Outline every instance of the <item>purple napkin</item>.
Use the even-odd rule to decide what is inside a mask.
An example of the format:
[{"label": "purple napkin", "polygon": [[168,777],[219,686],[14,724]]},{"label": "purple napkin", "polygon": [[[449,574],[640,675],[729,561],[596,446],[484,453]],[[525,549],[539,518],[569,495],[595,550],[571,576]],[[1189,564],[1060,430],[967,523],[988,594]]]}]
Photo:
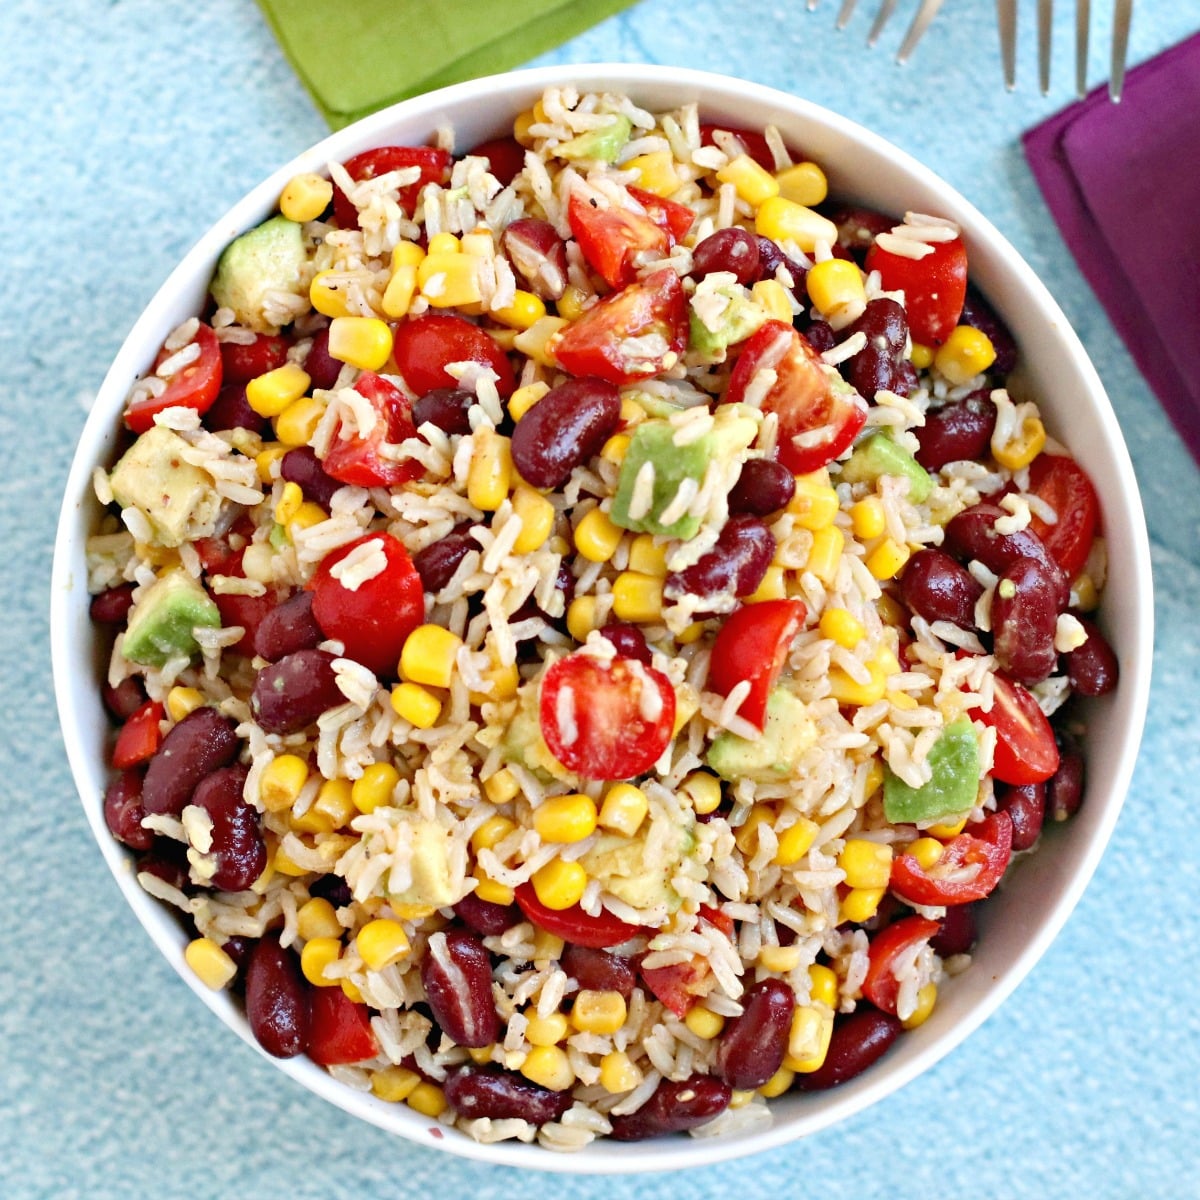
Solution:
[{"label": "purple napkin", "polygon": [[1200,33],[1129,72],[1122,101],[1113,105],[1102,87],[1024,135],[1025,154],[1051,211],[1085,276],[1194,457],[1200,462],[1200,37]]}]

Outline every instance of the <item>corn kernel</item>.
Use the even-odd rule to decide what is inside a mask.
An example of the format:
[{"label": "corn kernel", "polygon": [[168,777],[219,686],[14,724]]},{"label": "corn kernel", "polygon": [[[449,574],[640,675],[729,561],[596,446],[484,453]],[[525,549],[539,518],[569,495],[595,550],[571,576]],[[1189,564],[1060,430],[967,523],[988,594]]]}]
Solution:
[{"label": "corn kernel", "polygon": [[557,512],[552,503],[537,491],[522,483],[513,490],[512,503],[515,514],[522,520],[521,530],[513,544],[513,552],[520,554],[532,553],[544,545],[553,530]]},{"label": "corn kernel", "polygon": [[406,1103],[410,1108],[431,1119],[435,1119],[443,1113],[447,1106],[447,1101],[443,1090],[434,1083],[422,1080],[407,1096]]},{"label": "corn kernel", "polygon": [[393,248],[391,258],[391,265],[393,270],[402,266],[410,266],[416,268],[426,255],[426,251],[417,243],[401,239]]},{"label": "corn kernel", "polygon": [[965,827],[969,813],[955,821],[943,822],[928,826],[924,832],[931,837],[945,841],[950,839],[961,833]]},{"label": "corn kernel", "polygon": [[575,547],[582,556],[592,562],[601,563],[609,561],[613,556],[621,540],[624,531],[612,522],[608,515],[599,508],[593,508],[581,519],[574,532]]},{"label": "corn kernel", "polygon": [[814,532],[831,526],[840,508],[837,493],[829,484],[828,473],[823,471],[795,477],[796,490],[785,511],[793,515],[795,525]]},{"label": "corn kernel", "polygon": [[558,1011],[543,1017],[534,1012],[529,1016],[525,1037],[533,1046],[550,1047],[557,1045],[567,1037],[569,1030],[569,1024],[566,1016]]},{"label": "corn kernel", "polygon": [[685,627],[676,637],[676,641],[681,645],[688,645],[698,641],[705,631],[705,626],[704,622],[694,622]]},{"label": "corn kernel", "polygon": [[996,351],[991,341],[983,331],[968,325],[958,325],[949,335],[934,355],[934,366],[952,385],[959,386],[987,370],[996,359]]},{"label": "corn kernel", "polygon": [[606,441],[601,449],[600,456],[606,461],[619,466],[624,460],[632,440],[629,434],[618,433],[613,435]]},{"label": "corn kernel", "polygon": [[516,389],[508,400],[508,411],[514,422],[520,420],[549,390],[549,385],[542,381],[538,381]]},{"label": "corn kernel", "polygon": [[371,1092],[382,1100],[392,1103],[400,1103],[407,1099],[421,1082],[421,1076],[416,1072],[401,1066],[388,1066],[372,1072],[370,1079]]},{"label": "corn kernel", "polygon": [[1099,592],[1093,579],[1087,572],[1083,572],[1071,583],[1072,601],[1071,607],[1083,612],[1092,612],[1099,606]]},{"label": "corn kernel", "polygon": [[597,814],[595,802],[587,795],[580,793],[551,797],[543,801],[533,814],[533,826],[544,842],[575,843],[588,837],[596,830]]},{"label": "corn kernel", "polygon": [[840,911],[840,921],[858,924],[868,920],[874,916],[887,888],[853,888],[842,899]]},{"label": "corn kernel", "polygon": [[637,156],[622,164],[622,170],[632,170],[638,172],[636,186],[659,197],[669,197],[679,188],[681,182],[674,168],[674,156],[669,150],[662,150]]},{"label": "corn kernel", "polygon": [[515,662],[505,665],[500,663],[493,651],[489,649],[489,666],[481,673],[486,687],[485,691],[477,692],[473,691],[469,692],[471,703],[477,705],[510,699],[516,695],[521,679],[518,666]]},{"label": "corn kernel", "polygon": [[775,279],[757,281],[751,288],[751,296],[754,302],[766,312],[770,318],[791,324],[794,318],[791,301],[787,290]]},{"label": "corn kernel", "polygon": [[885,693],[885,698],[896,708],[903,711],[912,711],[919,707],[919,703],[911,694],[889,688]]},{"label": "corn kernel", "polygon": [[471,846],[476,853],[484,849],[492,849],[512,833],[517,827],[511,819],[498,814],[489,818],[474,830],[470,838]]},{"label": "corn kernel", "polygon": [[462,639],[448,629],[435,624],[423,624],[413,630],[403,644],[399,664],[402,677],[411,682],[444,688],[449,687],[453,674],[457,652],[463,645]]},{"label": "corn kernel", "polygon": [[350,978],[343,978],[340,982],[342,992],[355,1004],[365,1003],[365,999],[356,984]]},{"label": "corn kernel", "polygon": [[350,781],[346,779],[324,780],[312,805],[313,809],[323,814],[329,821],[334,829],[344,828],[357,813],[352,800],[352,786]]},{"label": "corn kernel", "polygon": [[775,811],[769,804],[755,804],[750,811],[743,824],[734,831],[735,842],[745,855],[749,856],[753,854],[758,844],[758,828],[765,823],[769,824],[774,820]]},{"label": "corn kernel", "polygon": [[781,866],[793,866],[807,855],[812,846],[819,831],[819,826],[809,818],[799,817],[795,823],[779,834],[777,849],[773,859],[775,864]]},{"label": "corn kernel", "polygon": [[810,161],[804,161],[776,173],[776,178],[780,186],[780,195],[795,203],[809,207],[816,206],[824,201],[828,194],[828,184],[826,175],[819,165]]},{"label": "corn kernel", "polygon": [[490,232],[485,228],[481,226],[472,232],[463,234],[460,241],[460,249],[461,253],[489,259],[494,258],[496,251],[496,244]]},{"label": "corn kernel", "polygon": [[932,366],[935,355],[934,348],[928,345],[914,342],[911,349],[910,360],[915,368],[919,370],[925,370]]},{"label": "corn kernel", "polygon": [[535,928],[533,951],[535,964],[542,964],[560,959],[566,946],[564,940],[560,937],[543,929]]},{"label": "corn kernel", "polygon": [[315,986],[339,986],[340,980],[327,978],[324,972],[327,966],[337,961],[341,952],[340,936],[318,936],[307,940],[301,952],[301,971],[307,981]]},{"label": "corn kernel", "polygon": [[278,469],[277,465],[291,447],[281,444],[269,444],[255,458],[256,473],[259,482],[268,485],[278,478]]},{"label": "corn kernel", "polygon": [[576,597],[567,608],[566,621],[569,634],[579,643],[585,642],[589,633],[596,628],[596,598],[592,596]]},{"label": "corn kernel", "polygon": [[328,179],[313,173],[302,173],[295,176],[285,185],[279,200],[280,213],[287,219],[301,224],[319,218],[333,199],[333,185]]},{"label": "corn kernel", "polygon": [[508,768],[502,768],[493,774],[484,782],[483,787],[488,800],[493,804],[500,805],[515,799],[521,789],[516,778]]},{"label": "corn kernel", "polygon": [[333,823],[329,817],[310,804],[299,816],[294,814],[290,816],[291,829],[296,832],[314,834],[331,834],[334,829]]},{"label": "corn kernel", "polygon": [[648,814],[649,803],[645,793],[637,786],[627,783],[617,783],[609,789],[603,800],[598,817],[598,824],[605,828],[632,838]]},{"label": "corn kernel", "polygon": [[893,853],[890,845],[859,838],[851,838],[846,840],[838,859],[838,866],[844,871],[846,884],[852,888],[885,888],[889,882]]},{"label": "corn kernel", "polygon": [[602,1087],[611,1094],[619,1094],[633,1090],[642,1080],[642,1074],[624,1051],[613,1051],[601,1058],[599,1080]]},{"label": "corn kernel", "polygon": [[716,811],[721,802],[721,785],[718,777],[703,771],[693,771],[680,782],[679,789],[690,801],[695,812],[700,815],[705,815]]},{"label": "corn kernel", "polygon": [[942,855],[944,848],[943,844],[935,838],[922,836],[916,839],[907,846],[904,853],[915,858],[923,870],[927,871],[935,865]]},{"label": "corn kernel", "polygon": [[393,710],[397,715],[419,729],[428,729],[436,725],[441,713],[442,700],[421,685],[406,680],[393,686],[390,695],[390,703]]},{"label": "corn kernel", "polygon": [[556,303],[556,311],[558,316],[569,321],[577,320],[585,310],[586,303],[590,298],[591,294],[573,284],[569,284]]},{"label": "corn kernel", "polygon": [[347,301],[347,290],[350,279],[344,272],[326,270],[316,273],[309,286],[309,299],[312,306],[317,312],[332,318],[355,315]]},{"label": "corn kernel", "polygon": [[837,226],[830,220],[806,206],[798,204],[779,195],[775,195],[764,200],[755,215],[755,232],[779,242],[790,240],[806,254],[811,253],[820,241],[832,247],[837,241],[838,235]]},{"label": "corn kernel", "polygon": [[831,695],[841,704],[856,706],[866,706],[875,703],[884,697],[887,689],[887,669],[877,661],[873,660],[865,664],[870,677],[867,682],[859,682],[839,667],[831,667],[828,673]]},{"label": "corn kernel", "polygon": [[367,814],[379,807],[391,804],[394,791],[400,779],[399,771],[391,764],[386,762],[376,762],[367,766],[361,776],[352,783],[351,796],[354,805],[360,813]]},{"label": "corn kernel", "polygon": [[800,962],[801,949],[799,945],[794,944],[790,946],[766,945],[761,947],[757,959],[758,966],[765,970],[781,974],[785,974],[797,968]]},{"label": "corn kernel", "polygon": [[831,584],[839,566],[845,542],[844,536],[840,529],[834,524],[815,530],[812,544],[805,568],[827,585]]},{"label": "corn kernel", "polygon": [[831,258],[814,264],[806,276],[806,288],[813,305],[826,319],[835,321],[843,317],[854,318],[861,314],[866,304],[866,297],[863,276],[856,263],[846,259]]},{"label": "corn kernel", "polygon": [[347,316],[334,318],[329,325],[328,353],[332,358],[364,370],[375,371],[380,369],[387,363],[392,351],[393,337],[391,329],[386,322],[374,317]]},{"label": "corn kernel", "polygon": [[171,688],[166,697],[166,710],[172,721],[178,722],[204,704],[204,697],[198,689],[192,687],[176,686]]},{"label": "corn kernel", "polygon": [[782,1065],[768,1081],[757,1089],[759,1094],[768,1099],[777,1097],[787,1092],[791,1087],[796,1073]]},{"label": "corn kernel", "polygon": [[618,991],[604,991],[583,989],[577,994],[570,1015],[571,1024],[581,1032],[609,1035],[614,1033],[624,1025],[627,1017],[627,1006],[624,997]]},{"label": "corn kernel", "polygon": [[844,648],[853,649],[866,635],[865,627],[850,613],[843,608],[833,608],[825,611],[821,616],[818,627],[822,636],[828,638]]},{"label": "corn kernel", "polygon": [[309,769],[306,760],[294,754],[283,754],[274,758],[263,770],[259,782],[259,796],[264,808],[272,813],[292,808],[309,777]]},{"label": "corn kernel", "polygon": [[554,1091],[563,1091],[571,1087],[575,1081],[575,1073],[565,1052],[557,1046],[536,1046],[529,1052],[520,1068],[520,1073],[536,1084]]},{"label": "corn kernel", "polygon": [[572,907],[582,898],[587,882],[587,873],[581,864],[554,858],[533,874],[532,882],[537,899],[546,907],[559,912]]},{"label": "corn kernel", "polygon": [[795,1073],[813,1073],[823,1064],[827,1055],[833,1029],[833,1014],[831,1009],[811,1006],[797,1006],[789,1032],[788,1049],[782,1065]]},{"label": "corn kernel", "polygon": [[386,918],[378,918],[366,923],[359,931],[356,938],[356,946],[359,954],[368,969],[378,971],[407,957],[411,951],[409,939],[402,925],[397,921]]},{"label": "corn kernel", "polygon": [[935,1006],[937,997],[937,984],[930,980],[918,990],[916,1007],[910,1015],[900,1021],[905,1030],[910,1030],[919,1026],[925,1022],[931,1014]]},{"label": "corn kernel", "polygon": [[651,623],[661,618],[663,579],[631,571],[625,571],[618,574],[613,583],[612,591],[614,615],[620,620],[638,623]]},{"label": "corn kernel", "polygon": [[770,600],[783,599],[787,596],[786,580],[784,568],[778,565],[771,565],[767,569],[758,587],[750,595],[743,597],[743,602],[747,604],[754,604]]},{"label": "corn kernel", "polygon": [[275,418],[274,425],[275,436],[284,447],[297,447],[307,445],[325,412],[325,404],[310,396],[303,396],[294,401]]},{"label": "corn kernel", "polygon": [[459,238],[451,232],[441,232],[429,237],[426,256],[435,255],[450,255],[462,253],[462,244]]},{"label": "corn kernel", "polygon": [[278,416],[293,402],[306,394],[310,383],[309,375],[295,364],[287,363],[249,381],[246,385],[246,401],[258,415],[268,418]]},{"label": "corn kernel", "polygon": [[881,499],[877,496],[871,495],[854,503],[849,510],[853,532],[860,540],[867,541],[882,536],[886,527],[886,517]]},{"label": "corn kernel", "polygon": [[297,931],[302,939],[307,942],[320,937],[340,939],[342,928],[337,919],[336,912],[331,902],[322,897],[312,897],[301,906],[297,912]]},{"label": "corn kernel", "polygon": [[470,503],[482,511],[496,511],[507,497],[514,477],[510,440],[487,427],[482,427],[474,432],[474,446],[468,471],[467,494]]},{"label": "corn kernel", "polygon": [[999,443],[994,435],[991,445],[993,455],[1000,464],[1011,471],[1019,470],[1029,465],[1042,451],[1045,445],[1047,436],[1043,423],[1038,416],[1028,415],[1023,418],[1018,432],[1007,443]]},{"label": "corn kernel", "polygon": [[543,301],[531,292],[517,289],[509,305],[491,311],[491,316],[501,323],[514,329],[525,330],[530,328],[539,320],[546,315],[546,307]]},{"label": "corn kernel", "polygon": [[220,945],[204,936],[193,940],[185,946],[184,956],[186,963],[196,976],[209,988],[214,991],[222,990],[233,980],[237,972],[236,964]]},{"label": "corn kernel", "polygon": [[684,1024],[696,1036],[706,1040],[716,1039],[721,1033],[726,1023],[724,1016],[711,1010],[700,1004],[696,1004],[689,1009],[684,1018]]},{"label": "corn kernel", "polygon": [[630,544],[629,561],[629,569],[645,575],[663,578],[667,575],[666,547],[656,544],[653,535],[645,533],[636,536]]},{"label": "corn kernel", "polygon": [[745,1107],[753,1101],[756,1094],[754,1090],[734,1089],[731,1093],[729,1104],[730,1109],[735,1110]]},{"label": "corn kernel", "polygon": [[514,890],[509,886],[488,878],[476,876],[478,883],[474,894],[481,900],[506,907],[510,906],[514,903],[515,895]]},{"label": "corn kernel", "polygon": [[620,414],[620,429],[627,430],[645,421],[648,415],[644,406],[630,396],[626,396],[621,399]]},{"label": "corn kernel", "polygon": [[533,146],[535,140],[529,132],[531,126],[539,122],[533,110],[525,110],[514,119],[513,133],[514,139],[520,144],[528,148]]},{"label": "corn kernel", "polygon": [[397,320],[407,315],[418,287],[418,273],[415,265],[396,265],[393,269],[381,301],[381,307],[386,316]]},{"label": "corn kernel", "polygon": [[907,562],[912,553],[907,546],[896,542],[890,538],[884,538],[866,557],[865,564],[875,579],[883,581],[893,578]]},{"label": "corn kernel", "polygon": [[417,267],[417,281],[419,290],[433,308],[461,308],[479,304],[482,299],[482,291],[479,276],[480,260],[473,256],[438,251],[428,253]]},{"label": "corn kernel", "polygon": [[520,331],[514,341],[515,348],[544,367],[553,367],[557,365],[553,355],[553,338],[570,323],[565,318],[547,315],[536,322],[529,329]]},{"label": "corn kernel", "polygon": [[809,969],[810,991],[810,997],[813,1002],[822,1004],[832,1010],[836,1008],[838,1001],[839,982],[836,973],[828,966],[821,964],[813,964]]},{"label": "corn kernel", "polygon": [[297,514],[304,498],[300,486],[291,480],[284,484],[279,502],[275,505],[274,518],[278,523],[285,524]]},{"label": "corn kernel", "polygon": [[780,185],[774,176],[747,154],[738,154],[715,173],[719,183],[732,183],[739,197],[755,208],[779,195]]}]

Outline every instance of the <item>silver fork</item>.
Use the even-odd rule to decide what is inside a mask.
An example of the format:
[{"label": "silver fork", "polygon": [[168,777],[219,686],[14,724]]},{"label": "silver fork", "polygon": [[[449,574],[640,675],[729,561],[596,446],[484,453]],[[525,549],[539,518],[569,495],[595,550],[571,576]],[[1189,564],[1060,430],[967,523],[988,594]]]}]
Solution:
[{"label": "silver fork", "polygon": [[[1109,95],[1114,102],[1120,99],[1123,87],[1133,6],[1133,0],[1114,0]],[[1017,13],[1018,0],[997,0],[997,14],[1004,74],[1007,87],[1011,90],[1015,87],[1016,69]],[[1051,40],[1053,21],[1053,0],[1037,0],[1039,83],[1043,94],[1049,93],[1051,69]],[[1081,98],[1087,91],[1087,71],[1089,48],[1090,0],[1076,0],[1075,40],[1076,48],[1076,91]]]},{"label": "silver fork", "polygon": [[[920,5],[906,33],[895,60],[901,63],[906,62],[929,27],[945,0],[921,0]],[[871,47],[875,44],[896,9],[897,0],[881,0],[881,4],[868,34],[867,42]],[[857,0],[843,0],[836,24],[842,30],[848,24],[855,9]],[[808,6],[810,10],[816,7],[816,0],[809,0]]]}]

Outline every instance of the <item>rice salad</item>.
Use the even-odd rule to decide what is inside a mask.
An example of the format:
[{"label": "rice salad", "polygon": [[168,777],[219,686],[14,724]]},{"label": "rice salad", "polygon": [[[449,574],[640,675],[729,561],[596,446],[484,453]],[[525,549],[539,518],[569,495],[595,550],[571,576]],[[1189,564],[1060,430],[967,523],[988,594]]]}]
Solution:
[{"label": "rice salad", "polygon": [[1012,377],[1019,355],[1004,324],[968,283],[968,245],[937,213],[882,214],[830,199],[825,172],[775,131],[710,125],[695,105],[653,114],[626,96],[550,88],[496,140],[467,149],[441,128],[426,146],[381,147],[288,182],[275,215],[230,243],[218,263],[206,309],[174,330],[127,400],[122,454],[93,480],[105,513],[87,546],[93,621],[113,640],[104,698],[116,727],[104,813],[147,891],[176,910],[188,930],[187,963],[206,985],[240,994],[253,1035],[272,1056],[308,1055],[343,1083],[489,1142],[513,1138],[571,1151],[599,1137],[706,1136],[769,1124],[772,1097],[844,1083],[925,1019],[970,960],[976,907],[1084,792],[1077,695],[1098,696],[1116,686],[1116,658],[1094,621],[1106,566],[1093,486]]}]

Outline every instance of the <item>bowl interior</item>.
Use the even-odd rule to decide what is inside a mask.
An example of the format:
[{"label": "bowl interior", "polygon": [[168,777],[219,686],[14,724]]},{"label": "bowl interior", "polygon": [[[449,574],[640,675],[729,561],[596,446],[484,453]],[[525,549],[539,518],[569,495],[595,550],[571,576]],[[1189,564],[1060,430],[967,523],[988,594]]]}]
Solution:
[{"label": "bowl interior", "polygon": [[183,963],[184,933],[172,915],[139,888],[125,852],[110,837],[102,815],[107,724],[97,692],[105,667],[88,618],[84,541],[99,512],[89,487],[93,468],[111,463],[125,393],[174,326],[200,309],[217,255],[232,238],[269,215],[287,178],[381,144],[421,144],[442,123],[453,126],[460,150],[499,133],[549,85],[627,92],[652,111],[698,100],[706,117],[753,128],[775,123],[787,141],[827,169],[832,194],[891,212],[935,212],[960,222],[971,258],[971,276],[1011,328],[1022,350],[1024,376],[1054,435],[1067,444],[1098,486],[1112,569],[1100,619],[1120,659],[1121,685],[1115,694],[1091,706],[1086,803],[1070,824],[1046,831],[1040,851],[1016,868],[1013,879],[988,904],[974,966],[946,988],[930,1021],[901,1040],[878,1066],[829,1094],[786,1096],[772,1102],[775,1123],[767,1129],[723,1139],[675,1138],[624,1146],[617,1156],[602,1142],[569,1156],[515,1143],[480,1145],[407,1109],[350,1091],[306,1059],[276,1063],[286,1073],[347,1111],[419,1142],[490,1162],[572,1172],[622,1172],[696,1166],[768,1148],[821,1129],[883,1097],[935,1062],[982,1022],[1018,984],[1058,932],[1094,870],[1115,821],[1132,773],[1147,703],[1151,657],[1152,613],[1148,543],[1134,476],[1116,420],[1098,378],[1061,310],[1015,251],[968,202],[916,161],[866,130],[813,104],[765,87],[701,72],[647,66],[602,65],[549,68],[478,80],[403,103],[339,132],[278,170],[225,215],[173,272],[134,327],[104,381],[71,467],[55,548],[51,624],[56,695],[70,764],[97,842],[128,902],[155,942],[202,1001],[249,1044],[255,1044],[234,1001],[203,988]]}]

